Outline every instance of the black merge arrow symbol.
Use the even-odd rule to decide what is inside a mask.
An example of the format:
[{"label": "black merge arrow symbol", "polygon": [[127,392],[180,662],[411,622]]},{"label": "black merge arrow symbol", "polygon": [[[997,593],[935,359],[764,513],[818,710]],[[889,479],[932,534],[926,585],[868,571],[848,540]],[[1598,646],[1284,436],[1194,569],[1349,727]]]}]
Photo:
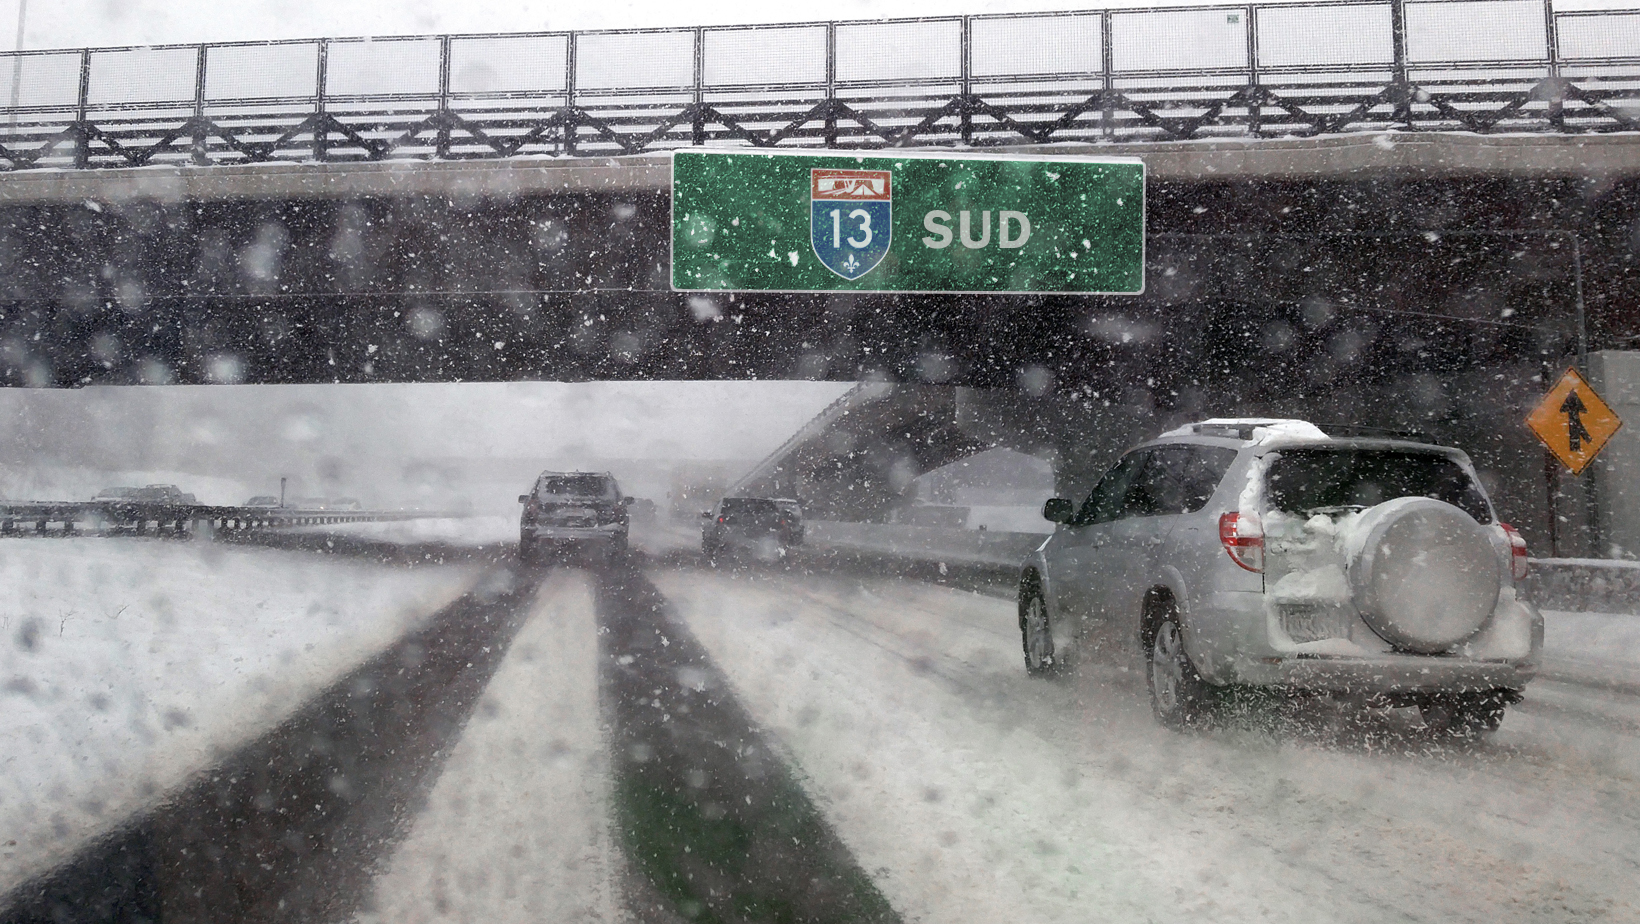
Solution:
[{"label": "black merge arrow symbol", "polygon": [[1581,415],[1588,410],[1575,390],[1568,394],[1560,406],[1560,411],[1566,415],[1568,435],[1568,447],[1570,452],[1575,453],[1580,452],[1581,442],[1586,441],[1592,442],[1593,438],[1582,422]]}]

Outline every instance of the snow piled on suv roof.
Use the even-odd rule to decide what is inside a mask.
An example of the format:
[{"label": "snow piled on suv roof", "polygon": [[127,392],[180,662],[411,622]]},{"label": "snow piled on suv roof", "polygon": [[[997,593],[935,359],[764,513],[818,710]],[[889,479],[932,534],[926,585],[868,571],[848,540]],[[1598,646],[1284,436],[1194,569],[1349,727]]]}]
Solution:
[{"label": "snow piled on suv roof", "polygon": [[1269,418],[1214,418],[1185,425],[1163,433],[1161,437],[1173,437],[1197,435],[1225,437],[1257,443],[1264,443],[1279,439],[1324,440],[1331,438],[1318,427],[1307,421],[1295,419]]}]

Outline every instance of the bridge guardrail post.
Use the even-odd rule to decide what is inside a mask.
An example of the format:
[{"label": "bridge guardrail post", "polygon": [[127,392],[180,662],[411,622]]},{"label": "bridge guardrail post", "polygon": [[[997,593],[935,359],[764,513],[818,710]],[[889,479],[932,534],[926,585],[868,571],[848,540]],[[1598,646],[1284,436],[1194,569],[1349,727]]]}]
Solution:
[{"label": "bridge guardrail post", "polygon": [[1102,88],[1101,100],[1102,104],[1101,120],[1104,137],[1109,141],[1115,138],[1115,109],[1114,104],[1112,12],[1108,9],[1101,11],[1101,29],[1102,45],[1101,54]]},{"label": "bridge guardrail post", "polygon": [[1245,9],[1244,18],[1249,79],[1248,90],[1248,134],[1256,138],[1261,132],[1261,107],[1262,93],[1260,73],[1257,23],[1258,7],[1250,4]]},{"label": "bridge guardrail post", "polygon": [[1406,0],[1390,0],[1392,28],[1392,51],[1393,59],[1392,82],[1396,92],[1394,121],[1405,125],[1408,130],[1412,130],[1412,101],[1408,74],[1405,7]]},{"label": "bridge guardrail post", "polygon": [[825,101],[828,105],[825,109],[825,146],[836,149],[836,23],[826,23],[825,28]]},{"label": "bridge guardrail post", "polygon": [[208,135],[205,124],[205,106],[207,63],[207,46],[201,43],[196,50],[194,110],[192,140],[192,162],[197,165],[208,165],[207,146]]},{"label": "bridge guardrail post", "polygon": [[1545,35],[1546,45],[1545,54],[1549,75],[1559,77],[1559,56],[1558,24],[1552,0],[1543,0],[1545,23]]},{"label": "bridge guardrail post", "polygon": [[691,125],[692,129],[691,138],[692,144],[698,146],[705,143],[704,82],[704,28],[697,27],[694,31],[693,40],[693,104]]},{"label": "bridge guardrail post", "polygon": [[81,49],[75,129],[75,167],[80,168],[88,167],[90,158],[90,132],[87,120],[90,77],[90,62],[91,48]]},{"label": "bridge guardrail post", "polygon": [[1560,77],[1560,64],[1558,24],[1552,0],[1543,0],[1544,7],[1547,69],[1546,82],[1552,94],[1547,101],[1548,110],[1547,117],[1552,128],[1557,131],[1565,131],[1564,112],[1564,89]]},{"label": "bridge guardrail post", "polygon": [[322,39],[318,42],[316,56],[316,69],[313,156],[316,161],[324,162],[327,158],[328,138],[329,130],[326,103],[326,87],[328,72],[328,61],[329,39]]},{"label": "bridge guardrail post", "polygon": [[449,105],[451,58],[451,37],[447,34],[440,37],[437,114],[438,124],[435,148],[435,156],[439,159],[447,159],[449,155],[451,133]]},{"label": "bridge guardrail post", "polygon": [[960,136],[963,144],[971,146],[973,133],[971,100],[972,94],[971,71],[972,46],[971,31],[971,16],[963,15],[960,21],[960,91],[961,95]]},{"label": "bridge guardrail post", "polygon": [[576,152],[576,136],[578,129],[578,121],[576,113],[578,33],[573,31],[568,34],[566,46],[566,78],[565,105],[561,127],[563,142],[563,153],[567,156],[574,156]]}]

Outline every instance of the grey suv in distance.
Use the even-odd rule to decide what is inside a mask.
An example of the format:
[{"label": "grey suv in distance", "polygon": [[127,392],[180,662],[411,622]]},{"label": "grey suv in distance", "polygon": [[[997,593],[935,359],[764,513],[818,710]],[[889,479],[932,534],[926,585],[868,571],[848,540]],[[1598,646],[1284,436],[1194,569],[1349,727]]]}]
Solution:
[{"label": "grey suv in distance", "polygon": [[702,512],[702,550],[708,561],[716,561],[723,552],[744,550],[761,559],[783,558],[794,547],[802,545],[804,541],[803,513],[799,502],[793,499],[745,497],[727,497],[720,500],[715,509]]},{"label": "grey suv in distance", "polygon": [[1331,437],[1305,421],[1225,418],[1180,427],[1123,455],[1079,506],[1059,497],[1045,503],[1043,515],[1059,526],[1024,565],[1019,588],[1019,620],[1028,672],[1049,672],[1089,618],[1135,635],[1143,654],[1154,713],[1165,726],[1182,727],[1198,721],[1218,688],[1236,685],[1332,695],[1367,706],[1417,706],[1432,731],[1466,736],[1493,730],[1535,672],[1543,641],[1543,617],[1515,591],[1526,572],[1527,550],[1519,532],[1499,521],[1466,455],[1456,449],[1396,440]]},{"label": "grey suv in distance", "polygon": [[628,548],[629,506],[634,498],[623,496],[615,478],[609,473],[561,472],[548,471],[539,476],[531,492],[517,498],[524,505],[520,527],[520,557],[527,559],[537,558],[547,547],[601,546],[610,553],[622,553]]}]

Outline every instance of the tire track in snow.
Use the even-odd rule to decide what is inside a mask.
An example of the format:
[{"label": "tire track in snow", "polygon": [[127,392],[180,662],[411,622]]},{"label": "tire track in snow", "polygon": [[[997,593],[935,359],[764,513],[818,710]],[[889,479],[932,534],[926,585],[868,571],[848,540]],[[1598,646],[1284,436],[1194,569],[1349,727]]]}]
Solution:
[{"label": "tire track in snow", "polygon": [[640,919],[710,921],[898,922],[898,916],[816,809],[783,760],[734,697],[725,678],[661,594],[637,569],[614,566],[600,574],[596,592],[605,709],[610,721],[617,835],[639,884],[629,892],[628,906]]},{"label": "tire track in snow", "polygon": [[366,894],[379,858],[392,846],[500,662],[535,596],[535,575],[506,564],[490,570],[471,591],[437,614],[426,628],[408,636],[351,672],[293,715],[116,832],[99,840],[63,866],[22,885],[0,900],[0,922],[207,921],[339,921],[351,915]]}]

